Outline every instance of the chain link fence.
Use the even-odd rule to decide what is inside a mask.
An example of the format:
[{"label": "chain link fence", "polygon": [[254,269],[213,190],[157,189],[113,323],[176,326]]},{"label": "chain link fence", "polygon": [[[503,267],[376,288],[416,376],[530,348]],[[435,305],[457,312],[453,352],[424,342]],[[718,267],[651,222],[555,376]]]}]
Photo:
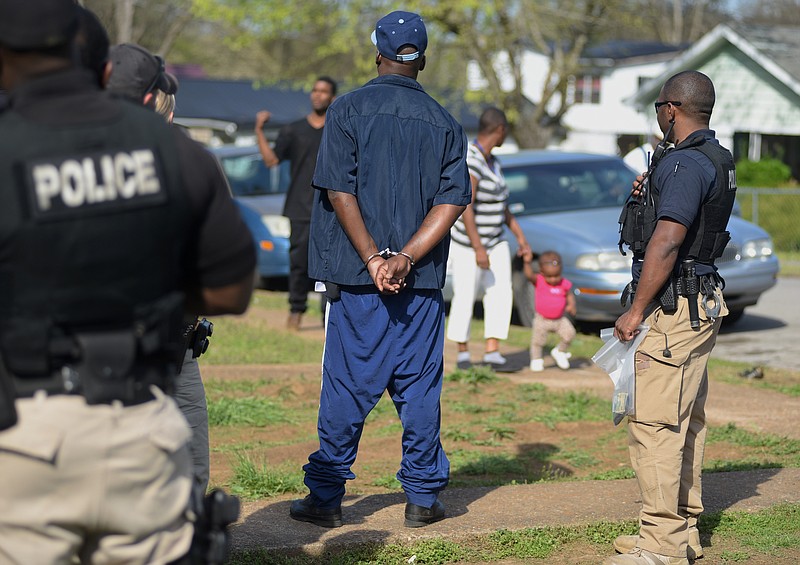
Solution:
[{"label": "chain link fence", "polygon": [[800,189],[790,188],[763,188],[741,187],[737,189],[737,201],[741,209],[741,217],[758,225],[767,231],[773,240],[774,248],[781,262],[781,268],[782,274],[800,274]]}]

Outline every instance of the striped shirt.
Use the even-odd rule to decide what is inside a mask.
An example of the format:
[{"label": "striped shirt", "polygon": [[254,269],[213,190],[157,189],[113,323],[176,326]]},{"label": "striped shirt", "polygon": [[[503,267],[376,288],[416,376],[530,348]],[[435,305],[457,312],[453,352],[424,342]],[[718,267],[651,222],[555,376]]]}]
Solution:
[{"label": "striped shirt", "polygon": [[[498,160],[494,159],[492,164],[488,163],[479,148],[474,143],[469,146],[467,157],[467,162],[470,176],[478,180],[473,207],[475,222],[482,243],[488,250],[503,240],[503,226],[505,222],[505,209],[508,196],[508,188]],[[456,221],[451,231],[451,237],[453,241],[465,246],[471,246],[462,217]]]}]

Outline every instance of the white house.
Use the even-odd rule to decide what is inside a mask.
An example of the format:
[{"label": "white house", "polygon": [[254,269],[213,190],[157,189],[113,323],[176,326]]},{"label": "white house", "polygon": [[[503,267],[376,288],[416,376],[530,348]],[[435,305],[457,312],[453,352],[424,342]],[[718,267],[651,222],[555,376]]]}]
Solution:
[{"label": "white house", "polygon": [[[660,74],[671,59],[680,52],[681,47],[652,42],[632,41],[613,41],[587,50],[582,59],[584,71],[580,76],[572,77],[567,95],[573,104],[564,116],[563,123],[567,130],[566,139],[555,141],[561,149],[608,154],[619,153],[637,145],[657,127],[654,117],[642,114],[626,100],[635,94],[642,83]],[[524,95],[535,103],[539,100],[549,63],[548,57],[530,49],[523,55],[521,64],[522,88]],[[486,83],[475,63],[470,63],[468,70],[468,88],[479,91]],[[501,77],[501,84],[510,89],[510,74],[505,56],[497,56],[495,63]]]},{"label": "white house", "polygon": [[656,99],[663,83],[670,75],[685,69],[698,70],[708,75],[714,81],[717,99],[710,123],[723,145],[733,150],[734,158],[756,160],[766,156],[781,158],[791,167],[794,178],[800,178],[800,28],[792,26],[776,26],[720,24],[678,57],[663,67],[662,72],[643,84],[629,101],[640,109],[642,116],[653,116],[652,104]]}]

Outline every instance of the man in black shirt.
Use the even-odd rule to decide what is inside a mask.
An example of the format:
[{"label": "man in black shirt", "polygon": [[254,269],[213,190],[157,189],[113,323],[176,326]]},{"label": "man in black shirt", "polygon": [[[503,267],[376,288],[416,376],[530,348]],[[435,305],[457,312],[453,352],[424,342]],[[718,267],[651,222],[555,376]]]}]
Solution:
[{"label": "man in black shirt", "polygon": [[311,288],[308,273],[308,251],[310,220],[314,191],[310,185],[314,171],[327,111],[336,95],[337,85],[330,77],[318,77],[310,95],[312,111],[302,119],[286,125],[281,129],[273,151],[264,133],[264,126],[272,115],[266,110],[257,113],[255,129],[261,154],[267,167],[274,167],[284,160],[291,161],[291,182],[284,206],[283,215],[289,218],[291,227],[289,293],[290,314],[287,323],[288,329],[299,330],[302,314],[306,311],[307,295]]}]

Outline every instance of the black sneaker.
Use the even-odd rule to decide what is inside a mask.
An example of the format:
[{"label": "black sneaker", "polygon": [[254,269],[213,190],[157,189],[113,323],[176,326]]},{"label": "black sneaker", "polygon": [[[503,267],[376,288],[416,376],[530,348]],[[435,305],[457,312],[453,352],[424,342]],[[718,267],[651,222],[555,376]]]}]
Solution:
[{"label": "black sneaker", "polygon": [[444,504],[437,500],[430,509],[411,503],[407,503],[405,510],[405,521],[404,525],[411,528],[420,527],[442,520],[445,516],[445,509]]},{"label": "black sneaker", "polygon": [[467,370],[471,368],[472,364],[471,360],[464,360],[460,361],[457,361],[457,368],[460,370]]},{"label": "black sneaker", "polygon": [[342,526],[341,506],[327,509],[319,508],[315,505],[311,493],[303,499],[299,499],[292,501],[290,509],[290,517],[296,520],[313,523],[318,526],[332,528]]}]

